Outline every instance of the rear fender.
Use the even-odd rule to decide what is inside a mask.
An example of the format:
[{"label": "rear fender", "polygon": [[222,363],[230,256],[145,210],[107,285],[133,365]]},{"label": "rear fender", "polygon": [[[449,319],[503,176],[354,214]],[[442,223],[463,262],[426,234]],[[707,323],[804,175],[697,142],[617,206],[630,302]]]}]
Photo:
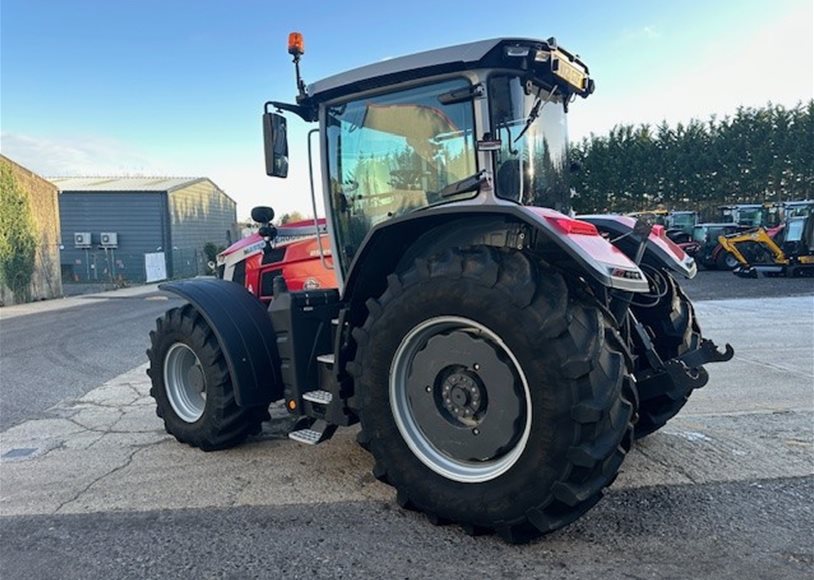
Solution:
[{"label": "rear fender", "polygon": [[[663,226],[655,225],[650,232],[643,260],[651,265],[664,267],[675,273],[690,279],[696,275],[697,271],[695,260],[680,247],[667,237]],[[632,234],[636,221],[633,217],[618,215],[590,215],[586,216],[578,216],[579,220],[594,224],[602,232],[608,234],[614,244],[629,257],[635,256],[638,246],[638,241]]]},{"label": "rear fender", "polygon": [[[412,213],[383,222],[370,230],[356,253],[343,284],[343,301],[352,304],[364,303],[366,298],[378,295],[385,290],[387,274],[397,271],[399,264],[419,254],[432,253],[443,247],[474,245],[480,244],[501,247],[545,249],[545,257],[561,263],[604,286],[631,292],[648,292],[648,284],[641,270],[626,256],[606,240],[591,225],[578,222],[554,210],[510,204],[491,205],[447,205]],[[359,322],[357,308],[351,308],[354,321]]]},{"label": "rear fender", "polygon": [[283,394],[275,334],[266,309],[260,301],[239,284],[217,279],[194,279],[160,284],[160,289],[180,296],[193,305],[213,331],[222,350],[231,378],[237,404],[243,407],[261,406],[282,398]]}]

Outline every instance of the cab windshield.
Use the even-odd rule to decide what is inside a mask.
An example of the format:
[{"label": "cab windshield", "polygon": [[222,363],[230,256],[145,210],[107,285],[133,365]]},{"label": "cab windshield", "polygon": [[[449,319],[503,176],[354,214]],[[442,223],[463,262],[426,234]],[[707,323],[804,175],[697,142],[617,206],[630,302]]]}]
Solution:
[{"label": "cab windshield", "polygon": [[336,217],[336,233],[342,266],[347,269],[366,233],[379,222],[438,203],[456,201],[477,195],[471,191],[449,196],[443,189],[477,172],[474,132],[474,116],[472,100],[451,103],[445,96],[468,88],[471,84],[465,79],[455,79],[438,83],[356,100],[327,108],[327,152],[332,212]]},{"label": "cab windshield", "polygon": [[[495,182],[497,196],[526,205],[534,205],[548,207],[566,213],[570,210],[570,191],[567,167],[567,131],[566,116],[561,97],[525,80],[517,75],[506,74],[490,76],[489,85],[490,111],[494,139],[499,140],[501,145],[496,157]],[[539,102],[536,118],[529,118]]]}]

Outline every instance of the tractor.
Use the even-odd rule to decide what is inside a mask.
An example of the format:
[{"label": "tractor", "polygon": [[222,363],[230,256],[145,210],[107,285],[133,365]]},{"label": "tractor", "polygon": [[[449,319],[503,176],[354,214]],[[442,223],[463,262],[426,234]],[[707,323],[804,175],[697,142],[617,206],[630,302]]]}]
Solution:
[{"label": "tractor", "polygon": [[308,134],[309,169],[314,142],[318,140],[327,235],[315,237],[317,256],[330,259],[337,287],[293,290],[276,275],[268,305],[240,284],[228,280],[200,279],[167,283],[161,287],[187,301],[158,319],[148,352],[152,394],[166,430],[179,441],[207,451],[232,447],[260,431],[274,401],[294,416],[290,439],[307,445],[325,444],[338,428],[359,424],[357,440],[373,457],[375,477],[395,488],[398,505],[426,513],[433,523],[456,523],[469,533],[495,532],[509,542],[525,542],[569,524],[593,507],[614,480],[634,440],[656,431],[680,410],[691,393],[709,381],[704,364],[731,359],[733,350],[703,338],[694,310],[674,276],[694,277],[696,264],[656,226],[624,216],[571,217],[566,117],[575,99],[591,96],[595,87],[587,66],[553,39],[496,38],[394,58],[306,84],[299,73],[304,41],[296,32],[289,37],[297,90],[295,102],[266,102],[262,117],[267,175],[285,179],[289,160],[286,114],[316,125]]},{"label": "tractor", "polygon": [[274,279],[279,276],[283,277],[290,291],[311,290],[319,288],[336,288],[336,281],[329,252],[319,253],[317,235],[326,238],[326,227],[324,219],[293,222],[276,227],[271,224],[275,213],[270,207],[260,206],[252,209],[252,219],[260,225],[258,231],[236,242],[216,256],[215,271],[218,278],[235,282],[242,285],[266,305],[270,302],[273,296]]}]

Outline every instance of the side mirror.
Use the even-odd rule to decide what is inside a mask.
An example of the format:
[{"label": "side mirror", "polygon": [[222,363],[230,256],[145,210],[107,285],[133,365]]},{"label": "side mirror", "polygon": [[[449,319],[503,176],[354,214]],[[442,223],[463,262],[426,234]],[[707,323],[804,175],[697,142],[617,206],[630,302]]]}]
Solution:
[{"label": "side mirror", "polygon": [[270,207],[264,206],[258,206],[251,209],[251,217],[253,221],[260,224],[265,225],[271,222],[274,218],[275,214],[274,210]]},{"label": "side mirror", "polygon": [[266,111],[263,115],[263,130],[266,172],[269,176],[285,178],[288,172],[288,149],[286,119],[282,115],[275,113]]}]

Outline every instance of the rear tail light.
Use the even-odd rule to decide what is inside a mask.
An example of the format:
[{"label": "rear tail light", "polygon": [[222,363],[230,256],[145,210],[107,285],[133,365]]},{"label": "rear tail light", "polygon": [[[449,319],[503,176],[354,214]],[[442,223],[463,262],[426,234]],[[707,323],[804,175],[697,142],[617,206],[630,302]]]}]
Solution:
[{"label": "rear tail light", "polygon": [[563,216],[546,216],[547,220],[558,229],[567,235],[571,235],[575,234],[580,235],[599,236],[599,233],[596,227],[591,223]]}]

